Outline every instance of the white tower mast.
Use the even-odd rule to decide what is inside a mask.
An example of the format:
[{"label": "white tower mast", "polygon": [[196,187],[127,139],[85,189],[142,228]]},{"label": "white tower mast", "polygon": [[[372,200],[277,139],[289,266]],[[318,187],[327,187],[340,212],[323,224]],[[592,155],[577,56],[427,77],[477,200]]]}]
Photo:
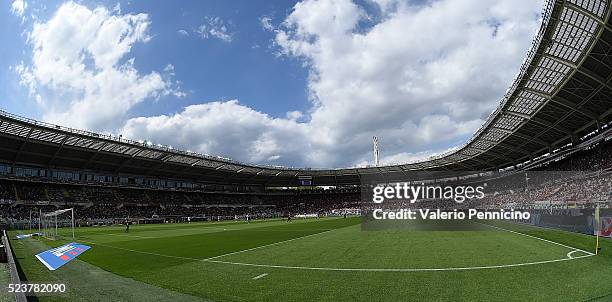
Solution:
[{"label": "white tower mast", "polygon": [[375,136],[373,136],[373,140],[374,156],[374,163],[377,168],[379,165],[379,145],[378,138]]}]

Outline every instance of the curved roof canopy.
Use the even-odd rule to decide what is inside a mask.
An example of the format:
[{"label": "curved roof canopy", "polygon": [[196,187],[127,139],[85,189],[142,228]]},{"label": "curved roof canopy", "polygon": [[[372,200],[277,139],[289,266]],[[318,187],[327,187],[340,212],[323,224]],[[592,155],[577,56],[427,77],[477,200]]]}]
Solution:
[{"label": "curved roof canopy", "polygon": [[557,147],[569,143],[609,122],[612,111],[612,24],[610,20],[610,0],[549,0],[544,8],[542,25],[517,76],[497,108],[478,131],[462,146],[448,153],[421,162],[379,167],[332,169],[304,169],[250,165],[226,159],[137,142],[116,137],[53,125],[17,116],[0,110],[0,162],[55,168],[101,171],[114,173],[173,178],[214,183],[277,186],[297,185],[299,176],[310,176],[316,185],[332,185],[359,184],[363,175],[383,173],[390,181],[403,178],[411,171],[443,170],[466,171],[492,170],[512,166],[544,154]]}]

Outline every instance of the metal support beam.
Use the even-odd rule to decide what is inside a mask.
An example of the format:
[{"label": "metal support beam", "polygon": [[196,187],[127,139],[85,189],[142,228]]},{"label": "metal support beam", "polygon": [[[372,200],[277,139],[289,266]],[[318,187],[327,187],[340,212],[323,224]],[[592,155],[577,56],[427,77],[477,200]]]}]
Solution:
[{"label": "metal support beam", "polygon": [[64,135],[64,137],[59,145],[59,146],[56,151],[48,162],[47,166],[50,167],[51,167],[53,162],[57,157],[62,150],[65,144],[65,143],[69,137],[68,135]]},{"label": "metal support beam", "polygon": [[507,133],[514,136],[518,137],[525,140],[532,141],[533,141],[543,146],[547,146],[549,144],[539,139],[527,136],[524,135],[517,132],[512,131],[500,128],[494,127],[492,128],[494,128]]},{"label": "metal support beam", "polygon": [[92,155],[88,160],[83,166],[81,169],[83,170],[87,169],[87,168],[91,162],[95,161],[94,160],[104,147],[105,147],[110,143],[103,143]]},{"label": "metal support beam", "polygon": [[545,126],[549,128],[549,129],[553,129],[564,133],[568,135],[572,135],[572,131],[569,130],[561,126],[552,123],[537,117],[533,117],[533,118],[529,120],[532,121],[543,126]]},{"label": "metal support beam", "polygon": [[33,127],[30,127],[30,130],[29,130],[27,135],[24,138],[18,150],[15,155],[14,159],[13,160],[13,169],[15,164],[19,158],[27,142],[33,131]]},{"label": "metal support beam", "polygon": [[587,117],[592,118],[596,118],[596,114],[589,110],[585,108],[578,108],[576,104],[572,102],[557,95],[553,97],[536,90],[526,87],[522,90],[533,93],[537,95],[546,99],[546,100],[576,111]]},{"label": "metal support beam", "polygon": [[144,151],[144,149],[141,149],[135,153],[129,158],[123,161],[117,169],[115,169],[114,173],[119,173],[121,169],[129,163],[138,155]]}]

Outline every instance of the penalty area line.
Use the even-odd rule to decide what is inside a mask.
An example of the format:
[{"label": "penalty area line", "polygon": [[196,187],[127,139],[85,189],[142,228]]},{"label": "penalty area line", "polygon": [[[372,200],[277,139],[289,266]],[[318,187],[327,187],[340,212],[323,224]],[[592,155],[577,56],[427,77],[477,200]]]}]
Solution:
[{"label": "penalty area line", "polygon": [[338,228],[336,229],[329,229],[323,232],[320,232],[304,236],[294,238],[269,244],[246,249],[207,258],[204,259],[171,255],[162,254],[151,252],[142,251],[125,248],[93,242],[94,241],[78,240],[84,243],[102,246],[130,252],[143,254],[148,255],[163,257],[187,260],[196,261],[209,261],[213,259],[254,250],[258,249],[288,242],[329,232],[343,228]]},{"label": "penalty area line", "polygon": [[108,245],[97,243],[96,242],[80,240],[81,242],[110,248],[126,251],[136,253],[155,256],[178,259],[196,261],[201,261],[202,259],[188,257],[169,255],[150,252],[136,250],[119,247]]},{"label": "penalty area line", "polygon": [[335,228],[337,229],[332,229],[304,236],[302,236],[282,241],[272,243],[247,249],[237,251],[220,255],[207,258],[203,259],[200,260],[203,261],[208,261],[219,258],[236,254],[242,253],[259,249],[263,248],[277,245],[309,237],[313,236],[318,235],[324,234],[335,230],[341,229],[343,228]]}]

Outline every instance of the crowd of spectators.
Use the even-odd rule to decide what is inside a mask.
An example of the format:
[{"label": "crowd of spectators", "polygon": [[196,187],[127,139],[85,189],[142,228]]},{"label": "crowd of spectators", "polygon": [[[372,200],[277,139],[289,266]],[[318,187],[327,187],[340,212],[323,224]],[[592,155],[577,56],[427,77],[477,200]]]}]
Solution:
[{"label": "crowd of spectators", "polygon": [[102,187],[51,183],[37,183],[14,180],[0,180],[0,220],[21,221],[30,219],[31,215],[38,218],[39,212],[49,212],[62,208],[74,208],[78,219],[91,220],[115,218],[120,219],[164,219],[183,220],[187,217],[211,219],[229,219],[248,216],[253,218],[270,217],[304,214],[317,214],[324,215],[334,210],[350,206],[355,207],[359,204],[359,194],[354,190],[343,191],[335,190],[313,190],[307,193],[301,190],[283,190],[259,194],[199,192],[156,190]]},{"label": "crowd of spectators", "polygon": [[559,171],[595,171],[608,170],[612,168],[612,140],[608,140],[582,150],[574,152],[569,155],[559,159],[547,162],[536,168],[536,170]]},{"label": "crowd of spectators", "polygon": [[[240,217],[273,217],[303,214],[318,214],[323,215],[343,209],[355,209],[367,206],[360,202],[360,187],[333,188],[269,189],[264,192],[252,193],[229,193],[133,188],[38,182],[14,179],[0,179],[0,221],[11,221],[28,220],[33,213],[47,212],[62,208],[75,208],[78,218],[89,221],[99,219],[172,219],[179,220],[188,217],[207,219],[228,219]],[[485,198],[451,205],[458,208],[465,207],[494,208],[511,206],[524,207],[547,204],[576,205],[597,202],[604,203],[612,201],[612,141],[601,143],[586,150],[578,151],[550,163],[542,165],[531,171],[514,172],[509,175],[488,179]],[[433,208],[449,206],[448,201],[434,200],[423,200],[418,205],[396,204],[390,206],[412,207],[416,206]],[[567,173],[554,171],[583,171],[586,173]]]},{"label": "crowd of spectators", "polygon": [[552,207],[591,207],[597,204],[606,206],[612,202],[612,173],[598,175],[594,175],[586,177],[561,179],[554,179],[549,182],[538,185],[493,192],[477,202],[479,206],[492,208],[507,207],[525,208]]}]

